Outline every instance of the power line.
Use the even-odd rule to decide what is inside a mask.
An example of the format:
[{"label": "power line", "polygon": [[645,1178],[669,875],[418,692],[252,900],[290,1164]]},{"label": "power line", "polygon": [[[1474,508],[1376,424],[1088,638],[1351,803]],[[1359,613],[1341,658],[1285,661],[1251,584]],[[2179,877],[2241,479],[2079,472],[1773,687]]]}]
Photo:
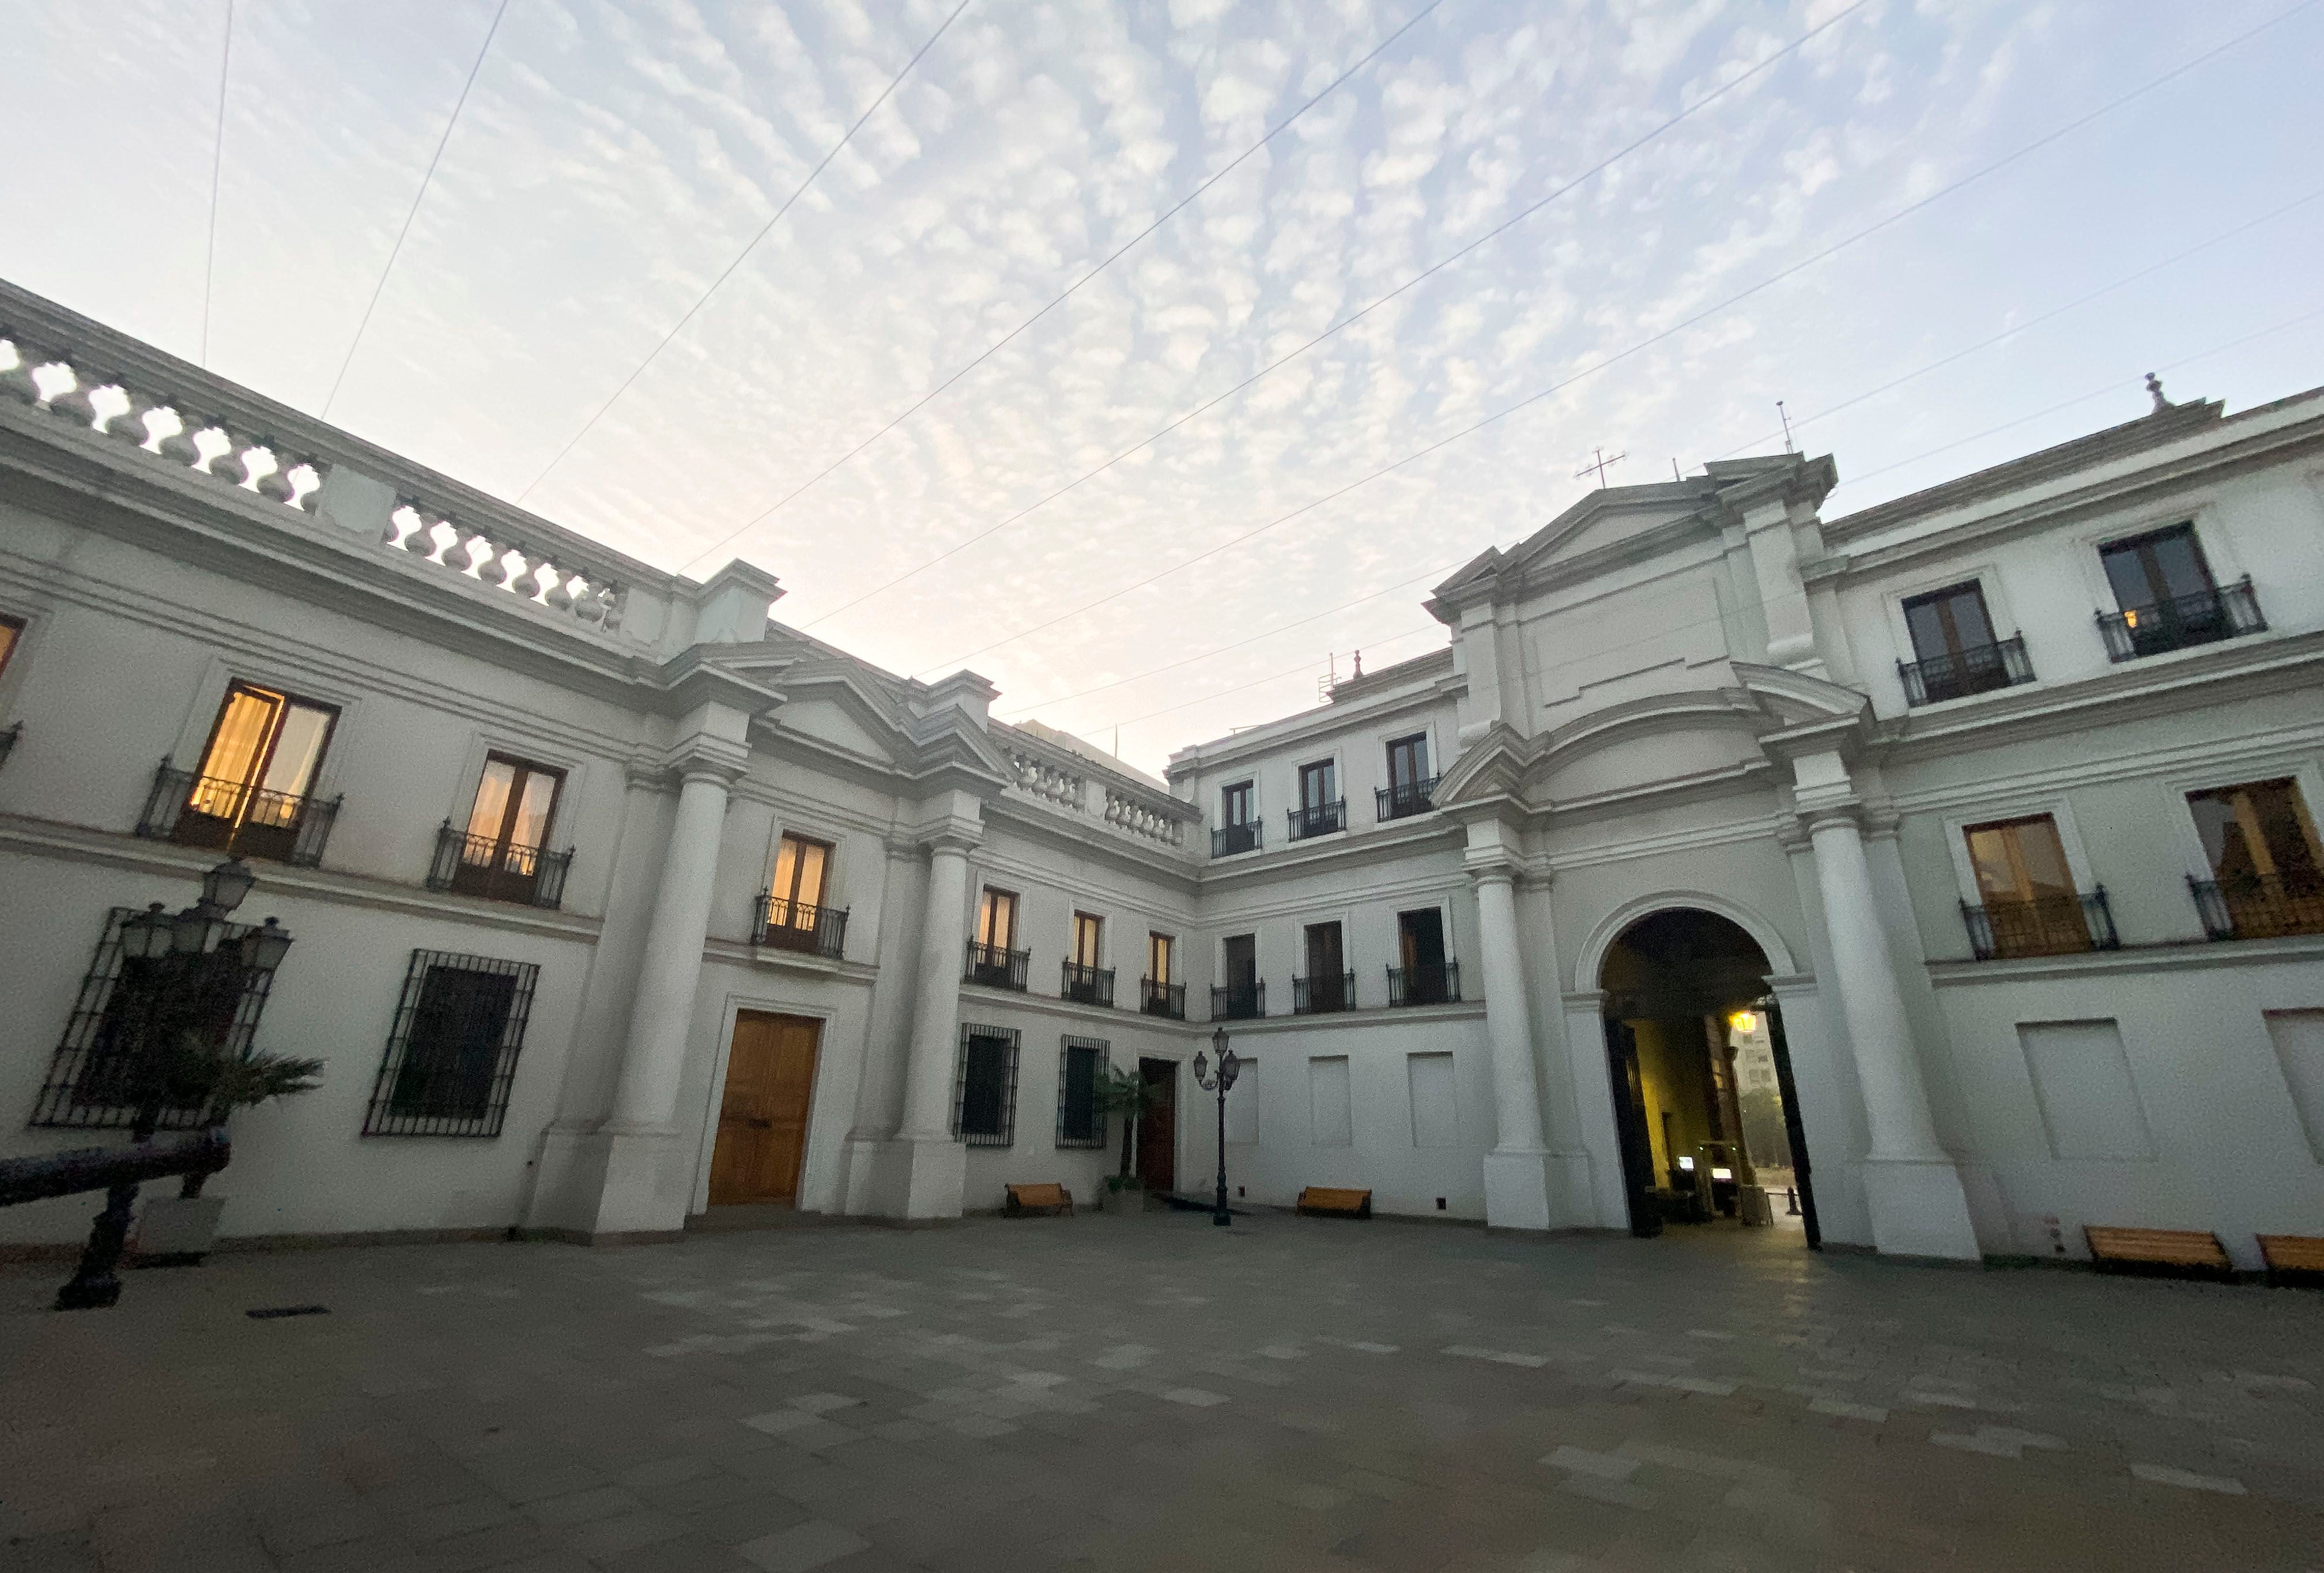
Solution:
[{"label": "power line", "polygon": [[[1007,517],[909,569],[802,625],[810,629],[907,581],[1007,528],[1102,474],[1241,392],[1511,229],[1770,68],[1863,7],[1870,0],[1855,0],[1854,4],[1752,66],[1582,173],[1464,245],[1453,251],[1226,390],[1187,410],[1140,441]],[[710,550],[715,551],[734,538],[732,534]]]},{"label": "power line", "polygon": [[922,670],[941,671],[1107,604],[1244,543],[1491,426],[1585,379],[1638,354],[1827,260],[1959,191],[2013,164],[2214,59],[2293,15],[2315,6],[2320,0],[2301,0],[2290,9],[2085,114],[1695,314],[1635,344],[1287,512],[1111,593]]},{"label": "power line", "polygon": [[367,327],[434,177],[455,126],[458,122],[498,28],[508,8],[509,0],[500,0],[475,58],[396,238],[321,410],[321,417],[327,419],[364,336]]},{"label": "power line", "polygon": [[[715,554],[762,522],[886,436],[1039,321],[1254,155],[1438,8],[1443,0],[1430,0],[1423,8],[1250,145],[1219,169],[1045,305],[990,345],[873,433],[740,527],[687,561],[680,571]],[[815,620],[820,621],[846,609],[843,606]]]},{"label": "power line", "polygon": [[877,110],[882,106],[973,0],[961,0],[866,109],[807,175],[800,184],[649,354],[599,407],[533,480],[516,497],[520,504],[562,462],[696,316],[773,229]]},{"label": "power line", "polygon": [[214,143],[213,177],[207,239],[198,364],[207,366],[210,331],[216,244],[222,172],[223,132],[226,115],[234,23],[234,0],[226,0]]}]

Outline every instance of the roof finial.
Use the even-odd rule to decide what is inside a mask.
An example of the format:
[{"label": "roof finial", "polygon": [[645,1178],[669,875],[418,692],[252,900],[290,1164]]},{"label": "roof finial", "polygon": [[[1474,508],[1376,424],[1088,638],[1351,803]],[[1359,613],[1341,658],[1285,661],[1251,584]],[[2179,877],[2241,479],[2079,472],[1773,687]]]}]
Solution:
[{"label": "roof finial", "polygon": [[1778,399],[1775,402],[1782,426],[1784,443],[1784,451],[1788,455],[1797,452],[1784,400]]},{"label": "roof finial", "polygon": [[2176,407],[2165,396],[2160,378],[2154,372],[2149,372],[2145,377],[2145,386],[2153,400],[2153,412],[2160,413]]},{"label": "roof finial", "polygon": [[1362,672],[1360,649],[1353,652],[1353,671],[1351,679],[1362,676]]}]

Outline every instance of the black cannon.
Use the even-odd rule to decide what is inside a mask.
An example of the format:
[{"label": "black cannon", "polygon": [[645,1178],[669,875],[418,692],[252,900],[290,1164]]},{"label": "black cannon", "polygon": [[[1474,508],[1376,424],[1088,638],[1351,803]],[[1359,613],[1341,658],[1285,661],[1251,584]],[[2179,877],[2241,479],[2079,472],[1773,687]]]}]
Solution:
[{"label": "black cannon", "polygon": [[126,1147],[80,1149],[36,1157],[0,1160],[0,1207],[101,1189],[107,1191],[107,1205],[97,1217],[75,1276],[60,1290],[55,1304],[58,1310],[106,1307],[116,1302],[122,1289],[116,1270],[134,1216],[134,1206],[141,1182],[173,1175],[204,1179],[228,1165],[231,1144],[222,1125],[168,1144],[143,1140]]}]

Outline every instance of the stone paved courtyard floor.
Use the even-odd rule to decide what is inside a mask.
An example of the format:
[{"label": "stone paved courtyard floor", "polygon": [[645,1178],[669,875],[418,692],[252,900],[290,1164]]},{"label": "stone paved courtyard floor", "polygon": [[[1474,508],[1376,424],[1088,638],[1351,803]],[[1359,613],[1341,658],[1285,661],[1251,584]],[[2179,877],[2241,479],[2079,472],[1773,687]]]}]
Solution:
[{"label": "stone paved courtyard floor", "polygon": [[[198,1270],[136,1273],[113,1311],[52,1315],[56,1265],[0,1269],[0,1568],[53,1570],[748,1569],[1149,1569],[2316,1568],[2324,1558],[2324,1294],[2029,1271],[1956,1271],[1811,1254],[1768,1235],[1523,1241],[1448,1226],[1158,1215],[969,1223],[926,1231],[807,1225],[614,1251],[522,1243],[218,1256]],[[247,1310],[313,1302],[329,1314],[259,1321]]]}]

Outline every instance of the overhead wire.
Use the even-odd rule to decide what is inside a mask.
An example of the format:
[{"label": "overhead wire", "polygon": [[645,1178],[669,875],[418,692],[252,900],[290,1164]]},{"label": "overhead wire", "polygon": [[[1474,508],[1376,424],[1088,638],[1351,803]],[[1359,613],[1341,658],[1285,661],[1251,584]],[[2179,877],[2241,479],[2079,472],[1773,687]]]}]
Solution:
[{"label": "overhead wire", "polygon": [[[1811,41],[1865,7],[1871,0],[1856,0],[1845,8],[1770,54],[1499,224],[1434,262],[1225,390],[1182,413],[1149,435],[1001,520],[802,625],[810,629],[893,588],[1000,532],[1098,477],[1240,393],[1517,225],[1797,51]],[[724,547],[746,530],[748,526],[729,535],[693,560]]]},{"label": "overhead wire", "polygon": [[881,91],[815,165],[798,187],[648,354],[514,500],[521,503],[555,470],[694,318],[772,231],[867,122],[889,99],[973,0],[961,0]]},{"label": "overhead wire", "polygon": [[509,0],[500,1],[408,211],[319,413],[327,420],[351,368],[374,312],[436,173],[454,130],[459,120],[509,4]]},{"label": "overhead wire", "polygon": [[216,244],[220,202],[224,126],[226,117],[234,29],[235,0],[226,0],[224,32],[214,142],[212,181],[205,254],[205,271],[198,363],[207,368],[213,299]]},{"label": "overhead wire", "polygon": [[1582,381],[1646,351],[1832,257],[2153,91],[2324,0],[2300,0],[2292,7],[1921,198],[1701,311],[1551,383],[1531,394],[1273,519],[1092,601],[1005,635],[955,658],[920,669],[939,672],[1102,607],[1245,543],[1486,428]]},{"label": "overhead wire", "polygon": [[[1039,308],[950,374],[893,419],[741,526],[681,565],[681,571],[711,556],[761,523],[885,437],[1053,311],[1258,152],[1437,9],[1443,0],[1430,0],[1423,8],[1261,135],[1259,140],[1226,162]],[[836,610],[815,621],[836,615]]]}]

